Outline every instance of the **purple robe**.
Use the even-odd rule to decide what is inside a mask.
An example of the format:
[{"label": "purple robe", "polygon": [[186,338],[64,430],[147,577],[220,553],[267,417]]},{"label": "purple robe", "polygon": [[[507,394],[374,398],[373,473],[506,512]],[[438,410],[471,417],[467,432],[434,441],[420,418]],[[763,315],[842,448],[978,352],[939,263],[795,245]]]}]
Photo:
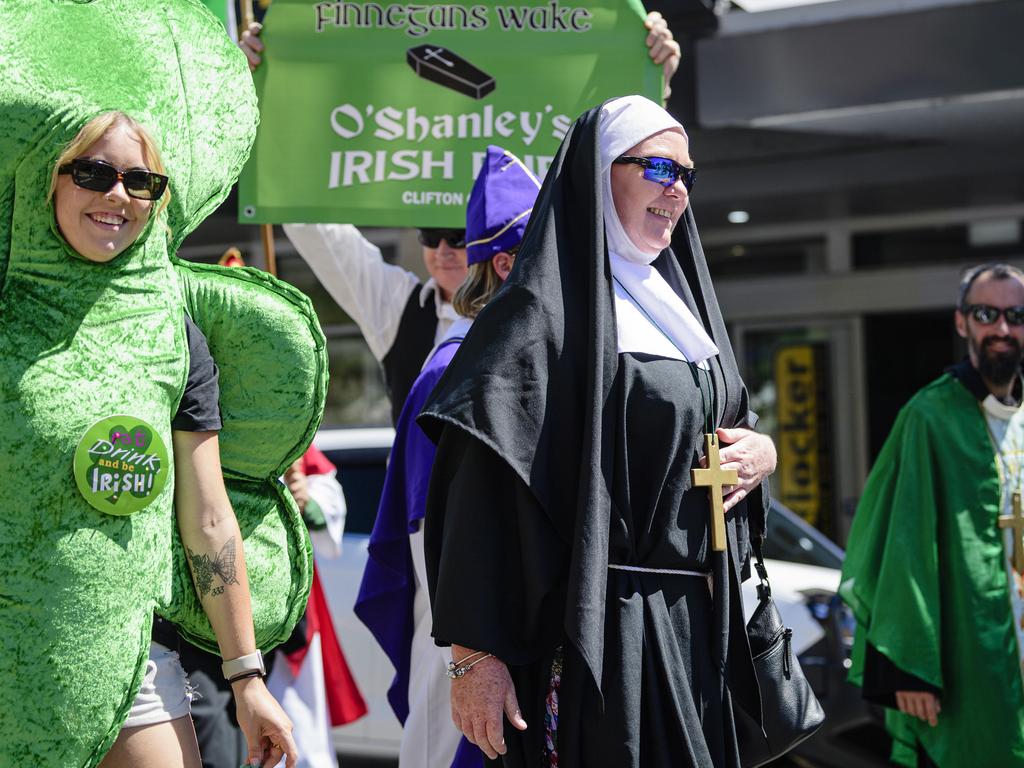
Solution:
[{"label": "purple robe", "polygon": [[[411,651],[414,628],[415,575],[409,539],[424,516],[426,495],[436,448],[416,423],[416,417],[460,345],[462,337],[454,337],[442,341],[413,384],[399,418],[377,515],[368,548],[369,556],[354,609],[357,616],[368,628],[389,658],[396,672],[387,696],[397,718],[404,724],[409,714],[409,688]],[[483,754],[463,737],[451,768],[483,768]]]}]

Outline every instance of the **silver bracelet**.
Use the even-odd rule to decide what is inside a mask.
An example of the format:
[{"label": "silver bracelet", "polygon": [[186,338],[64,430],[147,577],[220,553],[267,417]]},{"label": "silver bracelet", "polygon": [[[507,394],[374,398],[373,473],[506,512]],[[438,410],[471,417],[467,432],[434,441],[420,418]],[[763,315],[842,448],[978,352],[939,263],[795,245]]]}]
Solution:
[{"label": "silver bracelet", "polygon": [[[448,678],[453,680],[463,677],[472,667],[488,658],[492,658],[494,654],[482,652],[477,652],[464,658],[458,662],[453,661],[448,662],[446,674]],[[467,663],[470,658],[474,660]]]}]

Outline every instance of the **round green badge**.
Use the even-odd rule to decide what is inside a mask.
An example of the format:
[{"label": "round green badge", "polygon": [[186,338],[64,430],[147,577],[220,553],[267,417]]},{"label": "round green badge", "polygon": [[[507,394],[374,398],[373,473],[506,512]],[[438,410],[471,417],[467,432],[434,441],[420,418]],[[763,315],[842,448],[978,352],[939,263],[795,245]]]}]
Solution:
[{"label": "round green badge", "polygon": [[105,418],[94,424],[83,436],[75,452],[73,466],[73,474],[78,488],[87,502],[101,512],[114,515],[129,515],[146,507],[159,496],[164,487],[169,470],[168,455],[165,443],[151,426],[141,419],[126,415],[118,415]]}]

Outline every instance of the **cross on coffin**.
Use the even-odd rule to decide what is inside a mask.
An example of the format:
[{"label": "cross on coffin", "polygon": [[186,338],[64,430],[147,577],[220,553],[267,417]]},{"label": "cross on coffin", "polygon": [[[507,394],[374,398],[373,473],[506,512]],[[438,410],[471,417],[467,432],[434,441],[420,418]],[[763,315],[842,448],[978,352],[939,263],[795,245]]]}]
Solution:
[{"label": "cross on coffin", "polygon": [[705,434],[705,455],[707,459],[707,468],[691,469],[691,483],[693,487],[707,486],[711,505],[711,530],[712,550],[723,552],[726,548],[726,533],[724,511],[723,486],[738,484],[738,474],[736,470],[723,470],[720,465],[719,442],[716,434]]},{"label": "cross on coffin", "polygon": [[1019,573],[1024,573],[1024,546],[1022,546],[1022,536],[1024,536],[1024,513],[1022,513],[1022,501],[1020,492],[1014,492],[1012,496],[1012,515],[1001,515],[998,519],[998,527],[1002,529],[1011,528],[1013,543],[1013,568]]}]

